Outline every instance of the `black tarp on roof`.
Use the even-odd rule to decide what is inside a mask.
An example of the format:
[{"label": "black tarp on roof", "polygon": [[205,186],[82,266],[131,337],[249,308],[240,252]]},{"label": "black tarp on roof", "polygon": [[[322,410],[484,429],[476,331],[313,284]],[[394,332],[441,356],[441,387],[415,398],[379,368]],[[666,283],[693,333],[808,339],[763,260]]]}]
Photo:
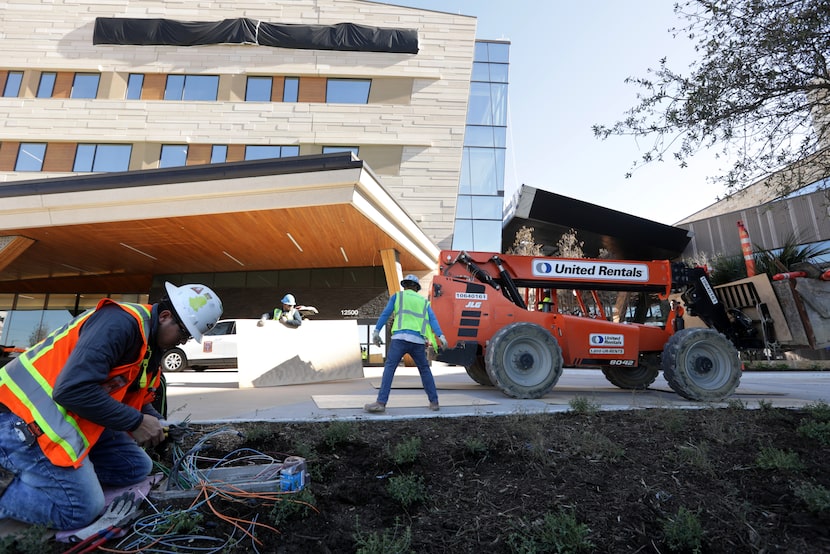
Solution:
[{"label": "black tarp on roof", "polygon": [[151,18],[145,19],[135,18],[97,17],[94,23],[93,44],[194,46],[213,44],[250,44],[282,48],[401,53],[417,54],[418,50],[418,34],[416,29],[405,29],[374,27],[345,22],[331,25],[275,24],[247,18],[226,19],[214,22],[198,22]]},{"label": "black tarp on roof", "polygon": [[544,245],[544,255],[551,255],[561,236],[572,228],[577,231],[577,239],[585,243],[583,249],[586,256],[591,257],[598,255],[600,247],[609,250],[613,258],[638,260],[677,259],[692,238],[686,229],[674,227],[528,186],[522,186],[517,199],[515,211],[503,228],[503,243],[505,251],[513,245],[517,231],[524,226],[534,228],[533,236],[536,243]]}]

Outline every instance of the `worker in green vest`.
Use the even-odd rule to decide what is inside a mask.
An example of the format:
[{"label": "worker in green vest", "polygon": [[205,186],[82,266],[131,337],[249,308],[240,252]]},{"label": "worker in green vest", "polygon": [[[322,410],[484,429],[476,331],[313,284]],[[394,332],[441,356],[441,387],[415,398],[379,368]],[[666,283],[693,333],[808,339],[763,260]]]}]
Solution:
[{"label": "worker in green vest", "polygon": [[409,354],[417,366],[425,392],[428,398],[430,411],[439,411],[439,405],[437,391],[426,354],[427,343],[431,342],[437,350],[436,335],[442,347],[447,348],[447,342],[428,300],[419,294],[421,287],[417,276],[409,274],[401,282],[402,290],[392,296],[380,316],[373,333],[373,341],[378,346],[382,345],[380,331],[393,315],[392,336],[387,353],[381,384],[376,402],[364,405],[365,412],[382,414],[385,410],[395,372],[404,355]]}]

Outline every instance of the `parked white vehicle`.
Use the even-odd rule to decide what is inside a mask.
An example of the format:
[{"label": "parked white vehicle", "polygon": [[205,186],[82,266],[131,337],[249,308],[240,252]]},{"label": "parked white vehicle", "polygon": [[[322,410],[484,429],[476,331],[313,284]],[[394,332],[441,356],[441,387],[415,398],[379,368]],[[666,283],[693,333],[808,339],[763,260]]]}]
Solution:
[{"label": "parked white vehicle", "polygon": [[192,338],[183,345],[167,351],[164,355],[161,362],[163,370],[167,372],[178,372],[189,368],[199,372],[208,369],[237,368],[237,349],[236,320],[230,319],[228,320],[219,320],[214,327],[204,334],[201,345]]}]

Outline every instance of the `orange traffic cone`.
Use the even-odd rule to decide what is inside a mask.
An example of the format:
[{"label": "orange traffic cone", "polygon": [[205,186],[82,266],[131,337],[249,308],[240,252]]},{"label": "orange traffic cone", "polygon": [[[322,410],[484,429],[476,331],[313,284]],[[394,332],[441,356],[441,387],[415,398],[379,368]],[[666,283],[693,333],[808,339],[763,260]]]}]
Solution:
[{"label": "orange traffic cone", "polygon": [[739,231],[741,246],[746,266],[747,276],[751,277],[756,275],[752,246],[748,232],[742,222],[739,220],[737,224]]}]

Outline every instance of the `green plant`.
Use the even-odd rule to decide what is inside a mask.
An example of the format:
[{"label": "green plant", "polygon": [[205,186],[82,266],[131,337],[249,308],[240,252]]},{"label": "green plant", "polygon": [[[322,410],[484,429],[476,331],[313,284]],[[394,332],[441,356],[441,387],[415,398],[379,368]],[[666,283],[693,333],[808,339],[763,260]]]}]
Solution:
[{"label": "green plant", "polygon": [[817,514],[830,513],[830,490],[820,485],[808,483],[800,483],[793,487],[794,493],[798,498],[804,501],[810,511]]},{"label": "green plant", "polygon": [[763,447],[756,458],[756,465],[761,469],[784,470],[797,470],[802,469],[803,465],[801,462],[797,453],[790,451],[785,451],[771,447]]},{"label": "green plant", "polygon": [[174,536],[175,534],[184,535],[194,534],[201,530],[201,526],[204,520],[204,515],[195,510],[181,510],[172,512],[168,517],[170,525],[170,529],[165,532]]},{"label": "green plant", "polygon": [[816,402],[807,404],[804,408],[811,416],[813,418],[819,421],[830,421],[830,405],[823,401],[818,401]]},{"label": "green plant", "polygon": [[830,421],[825,421],[807,420],[800,424],[797,429],[798,433],[807,438],[815,440],[824,446],[830,445]]},{"label": "green plant", "polygon": [[764,399],[760,399],[758,402],[759,409],[762,411],[770,411],[774,408],[772,401],[769,401]]},{"label": "green plant", "polygon": [[546,513],[542,519],[529,524],[520,520],[521,528],[508,535],[507,544],[511,551],[520,554],[543,553],[574,553],[592,551],[594,546],[590,539],[590,529],[586,524],[578,522],[572,511],[560,511],[556,513]]},{"label": "green plant", "polygon": [[569,401],[569,405],[572,411],[579,414],[594,414],[598,413],[601,407],[599,403],[582,396],[576,395]]},{"label": "green plant", "polygon": [[677,513],[673,517],[669,517],[663,520],[662,527],[665,538],[666,545],[673,551],[678,552],[691,552],[695,554],[699,554],[702,550],[703,529],[697,513],[691,511],[684,507],[680,507]]},{"label": "green plant", "polygon": [[416,460],[421,448],[421,441],[419,437],[410,437],[395,445],[389,448],[389,457],[395,464],[399,466],[413,463]]},{"label": "green plant", "polygon": [[732,398],[727,400],[727,409],[735,411],[739,411],[747,409],[747,404],[742,400],[738,398]]},{"label": "green plant", "polygon": [[625,450],[612,440],[605,435],[597,432],[585,432],[580,434],[577,439],[576,446],[577,452],[592,460],[596,460],[605,459],[614,461],[624,456]]},{"label": "green plant", "polygon": [[710,260],[708,265],[709,269],[709,280],[713,286],[728,283],[746,277],[746,265],[742,256],[719,256]]},{"label": "green plant", "polygon": [[412,533],[409,526],[402,526],[396,517],[394,526],[390,529],[386,529],[382,532],[375,532],[365,533],[361,531],[358,520],[355,525],[356,530],[353,538],[356,544],[355,554],[403,554],[411,552]]},{"label": "green plant", "polygon": [[488,445],[484,440],[479,437],[475,436],[471,436],[464,439],[464,447],[466,452],[472,455],[476,456],[480,456],[486,453],[488,449]]},{"label": "green plant", "polygon": [[51,534],[45,526],[39,525],[27,526],[22,531],[0,537],[0,552],[11,554],[40,554],[45,551],[45,547],[47,539]]},{"label": "green plant", "polygon": [[677,459],[680,463],[691,466],[708,473],[713,471],[711,462],[708,453],[708,446],[705,442],[701,443],[696,443],[689,442],[677,446]]},{"label": "green plant", "polygon": [[354,422],[340,420],[334,420],[325,429],[323,437],[324,442],[329,448],[333,448],[341,444],[347,443],[353,441],[356,434]]},{"label": "green plant", "polygon": [[390,478],[387,486],[387,490],[391,497],[401,504],[405,508],[426,499],[426,494],[423,477],[409,474],[407,475],[394,476]]},{"label": "green plant", "polygon": [[268,515],[272,523],[277,526],[297,516],[302,517],[307,516],[310,511],[316,511],[315,505],[316,500],[312,493],[306,488],[295,493],[281,496],[271,509]]},{"label": "green plant", "polygon": [[776,274],[782,272],[784,268],[788,269],[799,263],[810,263],[814,260],[830,254],[830,248],[823,248],[815,244],[801,245],[795,235],[790,235],[784,242],[781,248],[770,250],[756,249],[754,256],[755,266],[758,273],[766,273],[771,277]]},{"label": "green plant", "polygon": [[245,431],[244,435],[247,440],[251,442],[265,442],[270,440],[274,436],[273,427],[264,423],[257,423],[249,426]]}]

